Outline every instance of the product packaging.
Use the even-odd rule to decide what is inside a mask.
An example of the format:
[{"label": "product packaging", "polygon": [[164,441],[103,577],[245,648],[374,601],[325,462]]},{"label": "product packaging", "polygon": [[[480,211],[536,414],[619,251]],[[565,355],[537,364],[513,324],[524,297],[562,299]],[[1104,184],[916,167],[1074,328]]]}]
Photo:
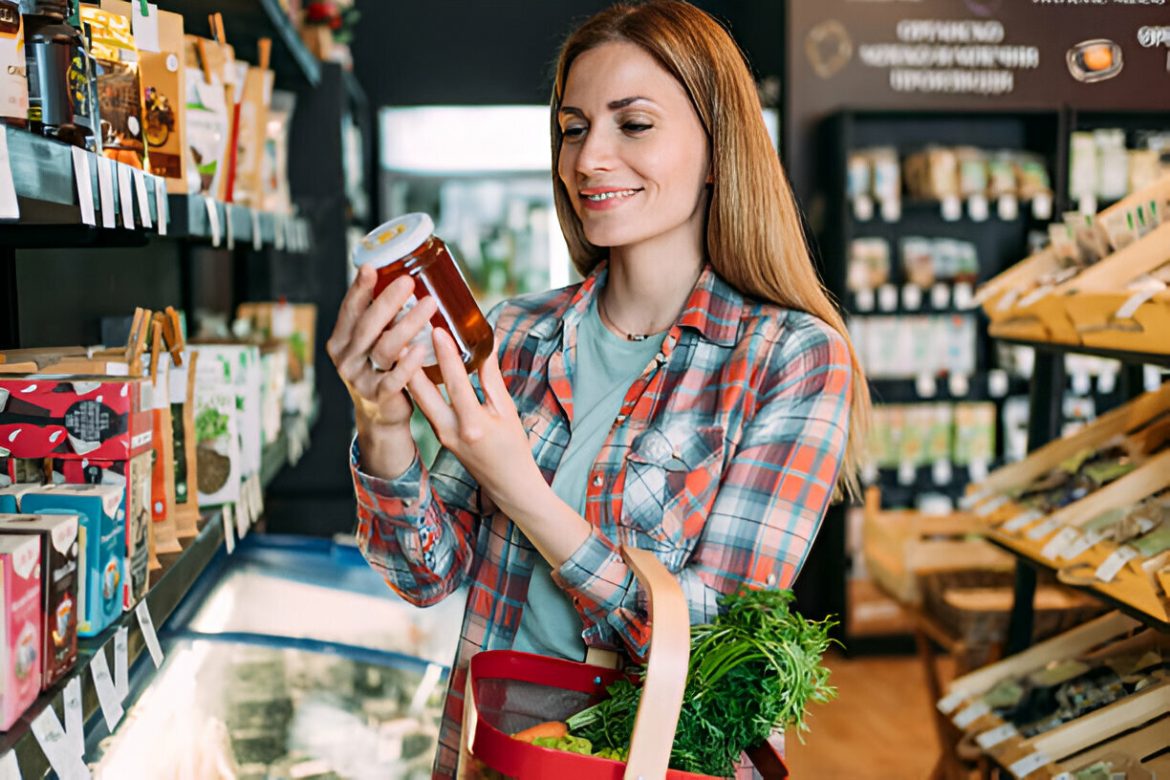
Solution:
[{"label": "product packaging", "polygon": [[0,730],[8,731],[37,697],[41,689],[42,669],[41,655],[42,609],[39,569],[41,545],[38,539],[24,536],[0,537],[0,585],[3,589],[3,615],[0,621],[0,667],[3,671],[3,685],[0,689]]},{"label": "product packaging", "polygon": [[850,251],[847,284],[851,292],[873,291],[890,280],[890,244],[883,238],[858,238],[850,242]]},{"label": "product packaging", "polygon": [[315,391],[315,356],[317,309],[316,304],[272,302],[252,302],[241,304],[237,310],[236,317],[251,322],[252,329],[266,339],[275,339],[287,342],[288,372],[283,404],[284,413],[307,415],[312,405]]},{"label": "product packaging", "polygon": [[101,121],[101,151],[104,156],[140,169],[146,169],[147,152],[144,134],[144,115],[142,87],[138,53],[131,30],[131,18],[91,6],[80,5],[80,19],[91,30],[90,51],[96,69],[96,83]]},{"label": "product packaging", "polygon": [[26,494],[21,502],[25,514],[74,514],[80,519],[78,550],[78,634],[83,637],[96,636],[109,626],[123,611],[123,573],[125,569],[125,525],[121,507],[125,490],[117,485],[94,484],[90,485],[47,485]]},{"label": "product packaging", "polygon": [[263,206],[263,163],[269,107],[271,103],[274,81],[274,73],[266,67],[264,49],[261,50],[261,66],[256,67],[241,63],[244,72],[239,80],[243,85],[238,102],[238,123],[236,137],[236,154],[231,201],[259,208]]},{"label": "product packaging", "polygon": [[28,112],[28,91],[23,22],[19,4],[13,0],[0,0],[0,124],[26,125]]},{"label": "product packaging", "polygon": [[903,272],[908,283],[912,284],[924,289],[931,287],[935,282],[935,258],[934,245],[929,239],[913,236],[907,236],[900,240],[899,247]]},{"label": "product packaging", "polygon": [[40,486],[40,482],[32,483],[22,482],[0,486],[0,514],[10,514],[20,512],[20,500],[25,493]]},{"label": "product packaging", "polygon": [[174,503],[177,535],[181,539],[194,537],[198,531],[197,523],[199,519],[197,488],[197,469],[195,411],[195,389],[197,354],[184,349],[181,366],[173,366],[169,374],[172,432],[172,449],[174,469]]},{"label": "product packaging", "polygon": [[226,158],[231,130],[231,121],[224,83],[225,57],[223,49],[213,41],[187,34],[185,47],[187,64],[186,83],[186,140],[189,155],[187,192],[218,198],[224,186],[223,180],[226,170]]},{"label": "product packaging", "polygon": [[42,663],[42,689],[47,690],[63,678],[74,665],[77,653],[79,530],[79,518],[75,515],[61,514],[30,515],[26,514],[0,514],[0,538],[10,535],[35,535],[40,541],[41,606],[43,619]]},{"label": "product packaging", "polygon": [[294,93],[275,89],[269,107],[262,167],[263,188],[262,193],[263,210],[277,214],[289,214],[293,208],[288,178],[289,135],[296,98]]}]

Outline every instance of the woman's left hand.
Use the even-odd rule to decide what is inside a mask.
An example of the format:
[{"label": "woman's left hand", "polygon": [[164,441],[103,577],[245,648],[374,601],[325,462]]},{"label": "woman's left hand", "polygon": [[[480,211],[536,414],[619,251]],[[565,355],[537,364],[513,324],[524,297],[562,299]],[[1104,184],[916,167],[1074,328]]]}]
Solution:
[{"label": "woman's left hand", "polygon": [[532,455],[528,438],[511,397],[504,383],[494,347],[479,369],[480,382],[485,398],[483,404],[479,401],[452,337],[443,329],[436,328],[433,332],[435,352],[450,402],[445,400],[437,387],[420,371],[416,371],[408,385],[411,395],[432,426],[441,444],[453,453],[499,507],[509,513],[519,508],[523,501],[537,496],[547,485]]}]

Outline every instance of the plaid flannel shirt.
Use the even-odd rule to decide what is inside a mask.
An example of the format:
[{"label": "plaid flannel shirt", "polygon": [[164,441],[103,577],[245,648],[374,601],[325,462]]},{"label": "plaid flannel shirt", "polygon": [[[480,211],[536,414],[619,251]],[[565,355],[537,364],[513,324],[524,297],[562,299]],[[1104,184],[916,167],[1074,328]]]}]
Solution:
[{"label": "plaid flannel shirt", "polygon": [[[834,491],[847,440],[852,373],[846,341],[812,315],[745,298],[706,265],[660,352],[631,387],[589,476],[585,515],[594,532],[552,576],[580,613],[586,646],[627,650],[633,657],[644,658],[650,635],[644,596],[618,551],[621,542],[652,550],[678,576],[689,603],[692,624],[708,622],[717,614],[717,598],[739,586],[790,588],[803,564]],[[476,651],[510,648],[521,618],[536,551],[517,526],[497,510],[454,456],[442,450],[428,471],[417,459],[402,476],[389,482],[362,473],[356,438],[351,451],[360,550],[396,593],[417,606],[432,605],[466,584],[467,604],[444,709],[435,777],[453,777],[458,754],[467,664]],[[582,284],[505,302],[491,312],[502,373],[528,434],[536,462],[550,482],[570,438],[577,326],[607,274],[604,262]]]}]

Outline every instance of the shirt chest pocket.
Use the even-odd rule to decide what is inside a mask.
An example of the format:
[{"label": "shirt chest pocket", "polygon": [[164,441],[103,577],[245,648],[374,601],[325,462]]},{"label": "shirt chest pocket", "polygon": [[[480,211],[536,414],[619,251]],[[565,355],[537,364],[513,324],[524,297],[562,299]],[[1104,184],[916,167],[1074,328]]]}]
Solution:
[{"label": "shirt chest pocket", "polygon": [[635,439],[628,455],[622,496],[621,533],[624,541],[656,552],[673,571],[680,569],[698,537],[717,491],[723,465],[724,433],[721,427],[677,423],[649,428]]}]

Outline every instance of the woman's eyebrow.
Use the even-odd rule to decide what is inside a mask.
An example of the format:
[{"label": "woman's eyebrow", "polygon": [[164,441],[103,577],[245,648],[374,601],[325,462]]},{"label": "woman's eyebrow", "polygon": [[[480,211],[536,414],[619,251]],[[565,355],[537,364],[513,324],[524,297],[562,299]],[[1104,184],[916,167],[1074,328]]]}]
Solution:
[{"label": "woman's eyebrow", "polygon": [[[608,110],[618,110],[626,107],[638,101],[653,102],[648,98],[640,96],[632,96],[612,101],[607,104]],[[558,112],[562,114],[568,114],[578,116],[584,118],[584,113],[581,109],[571,106],[562,106]]]}]

